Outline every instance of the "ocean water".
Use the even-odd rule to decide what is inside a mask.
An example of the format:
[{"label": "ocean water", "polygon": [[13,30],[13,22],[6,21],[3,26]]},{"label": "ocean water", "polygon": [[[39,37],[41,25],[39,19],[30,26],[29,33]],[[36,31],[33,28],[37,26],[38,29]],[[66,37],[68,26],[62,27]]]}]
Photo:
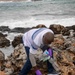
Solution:
[{"label": "ocean water", "polygon": [[48,28],[50,25],[51,24],[60,24],[66,26],[70,26],[75,24],[75,0],[49,0],[33,1],[29,0],[27,1],[15,1],[17,2],[7,1],[8,2],[4,1],[0,1],[0,26],[9,26],[10,28],[19,27],[30,27],[35,26],[39,24],[45,24]]}]

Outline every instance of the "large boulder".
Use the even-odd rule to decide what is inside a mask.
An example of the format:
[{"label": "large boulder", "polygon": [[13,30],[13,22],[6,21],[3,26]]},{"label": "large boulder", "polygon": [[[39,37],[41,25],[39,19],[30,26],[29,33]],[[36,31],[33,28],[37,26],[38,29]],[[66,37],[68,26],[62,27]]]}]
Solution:
[{"label": "large boulder", "polygon": [[5,47],[6,47],[10,46],[10,40],[9,40],[6,38],[7,34],[4,34],[0,33],[0,48]]},{"label": "large boulder", "polygon": [[61,75],[75,75],[75,39],[74,41],[75,37],[63,37],[63,39],[61,35],[60,37],[59,35],[54,38],[57,40],[53,40],[55,41],[51,44],[52,48],[54,48],[55,53],[54,51],[54,57],[57,62],[57,63],[59,66],[61,71]]},{"label": "large boulder", "polygon": [[7,31],[9,32],[10,30],[11,29],[7,26],[0,26],[0,31],[4,32]]},{"label": "large boulder", "polygon": [[15,36],[14,40],[12,42],[12,46],[15,47],[21,43],[22,43],[22,35],[17,35],[19,36]]},{"label": "large boulder", "polygon": [[[18,74],[24,65],[27,59],[27,55],[24,47],[23,44],[20,44],[16,46],[13,53],[9,56],[8,57],[6,60],[5,65],[5,70],[4,70],[7,75],[18,75]],[[42,74],[44,75],[44,74],[47,75],[47,69],[45,61],[43,66],[43,62],[41,62],[37,60],[38,65],[39,69],[44,73]],[[34,75],[35,73],[36,72],[32,69],[34,68],[32,68],[28,75]],[[39,56],[39,53],[42,53],[40,49],[36,56]],[[41,70],[41,68],[42,68],[42,69]]]},{"label": "large boulder", "polygon": [[49,26],[49,29],[54,30],[52,31],[56,34],[60,34],[62,30],[62,29],[65,27],[59,24],[53,24]]},{"label": "large boulder", "polygon": [[9,56],[7,58],[4,65],[5,65],[5,70],[4,70],[6,74],[7,75],[18,75],[18,74],[26,61],[26,57],[27,57],[24,46],[22,45],[24,44],[21,44],[17,45],[14,49],[13,53]]},{"label": "large boulder", "polygon": [[10,40],[8,40],[8,39],[4,37],[0,37],[0,48],[6,47],[10,46]]}]

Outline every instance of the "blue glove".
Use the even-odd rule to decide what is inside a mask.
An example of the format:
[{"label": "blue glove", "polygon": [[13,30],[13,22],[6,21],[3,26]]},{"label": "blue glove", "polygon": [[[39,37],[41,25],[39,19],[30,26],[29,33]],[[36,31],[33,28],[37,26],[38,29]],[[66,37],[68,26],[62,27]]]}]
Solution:
[{"label": "blue glove", "polygon": [[41,70],[36,70],[36,75],[41,75],[43,74],[39,71]]},{"label": "blue glove", "polygon": [[49,48],[48,50],[49,54],[50,57],[53,58],[53,50]]}]

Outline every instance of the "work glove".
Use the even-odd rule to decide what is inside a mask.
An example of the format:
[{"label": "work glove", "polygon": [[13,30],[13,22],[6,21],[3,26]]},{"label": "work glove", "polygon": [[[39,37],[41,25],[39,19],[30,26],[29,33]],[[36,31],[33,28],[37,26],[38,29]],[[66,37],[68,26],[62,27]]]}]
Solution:
[{"label": "work glove", "polygon": [[50,47],[48,50],[49,55],[48,53],[48,55],[52,58],[53,58],[53,51]]},{"label": "work glove", "polygon": [[36,70],[36,73],[35,71],[36,75],[41,75],[43,74],[39,71],[41,70]]}]

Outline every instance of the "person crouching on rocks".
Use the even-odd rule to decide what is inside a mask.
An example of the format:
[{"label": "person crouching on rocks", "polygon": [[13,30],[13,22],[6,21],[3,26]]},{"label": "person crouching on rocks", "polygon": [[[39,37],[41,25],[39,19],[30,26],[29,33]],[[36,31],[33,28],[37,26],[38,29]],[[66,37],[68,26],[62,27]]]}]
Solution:
[{"label": "person crouching on rocks", "polygon": [[[35,74],[38,75],[42,75],[42,74],[38,67],[37,68],[36,60],[34,56],[36,53],[37,55],[38,49],[39,48],[43,49],[43,51],[47,50],[45,49],[48,48],[48,45],[52,43],[50,42],[53,42],[54,38],[54,32],[51,30],[47,28],[39,28],[37,29],[32,29],[28,31],[25,33],[24,34],[22,40],[23,38],[23,42],[27,55],[27,60],[24,65],[22,69],[19,74],[20,75],[27,75],[31,69],[33,67],[35,71]],[[52,65],[49,61],[47,61],[48,69],[48,73],[51,74],[52,74],[53,70],[54,72],[55,70]],[[44,48],[44,46],[47,46],[47,47]],[[43,46],[42,48],[40,47]]]}]

